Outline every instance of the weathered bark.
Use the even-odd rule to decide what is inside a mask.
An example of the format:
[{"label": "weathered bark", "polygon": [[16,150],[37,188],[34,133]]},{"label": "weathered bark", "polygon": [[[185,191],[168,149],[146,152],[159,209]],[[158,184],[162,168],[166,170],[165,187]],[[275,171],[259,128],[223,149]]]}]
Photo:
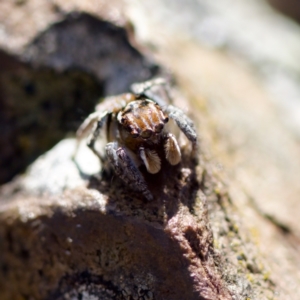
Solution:
[{"label": "weathered bark", "polygon": [[[126,8],[120,15],[104,1],[97,10],[96,2],[86,0],[82,4],[54,2],[43,2],[38,13],[34,9],[38,4],[31,0],[13,9],[13,13],[29,16],[24,28],[11,16],[4,18],[3,14],[16,4],[6,0],[0,4],[0,14],[7,34],[0,36],[1,48],[8,52],[11,63],[6,64],[1,80],[1,97],[10,104],[16,98],[29,103],[30,96],[12,92],[25,87],[19,84],[9,88],[12,77],[34,79],[35,86],[40,84],[45,93],[51,92],[56,115],[49,118],[48,108],[41,118],[57,119],[61,125],[37,126],[36,132],[59,134],[58,140],[69,127],[63,127],[65,115],[58,112],[85,108],[85,116],[90,112],[94,97],[126,91],[132,82],[145,80],[170,65],[182,92],[173,90],[175,103],[180,107],[189,110],[197,125],[200,141],[199,164],[195,166],[186,151],[182,164],[177,167],[164,167],[162,174],[146,177],[156,198],[149,203],[130,190],[115,176],[99,175],[99,163],[83,143],[75,164],[71,159],[74,149],[74,139],[64,140],[45,155],[41,157],[27,170],[26,174],[1,188],[0,215],[0,299],[271,299],[276,298],[297,299],[299,290],[299,225],[297,221],[300,162],[296,137],[299,131],[293,122],[283,122],[275,113],[277,104],[272,101],[272,83],[289,73],[290,86],[296,86],[298,67],[293,65],[293,51],[298,49],[297,32],[288,33],[291,41],[282,51],[276,46],[269,61],[267,46],[246,47],[251,37],[243,39],[248,34],[226,25],[232,36],[223,31],[217,40],[212,38],[203,41],[218,49],[206,49],[199,44],[203,37],[200,19],[214,16],[213,3],[202,1],[178,1],[165,6],[164,1],[130,2],[126,5],[115,0],[116,8]],[[136,42],[122,14],[135,25],[139,37],[145,44],[154,46],[156,57],[163,67],[159,68],[147,58],[149,53]],[[74,89],[79,87],[70,71],[73,67],[79,68],[78,75],[86,84],[79,91],[87,91],[74,106]],[[54,96],[63,89],[70,99],[69,106],[60,105],[61,94]],[[63,14],[74,9],[91,12],[96,16],[86,14],[68,15]],[[275,15],[270,16],[271,24],[290,24]],[[219,27],[226,18],[216,9],[216,15],[221,23],[205,23]],[[276,76],[263,70],[265,65],[279,70]],[[44,97],[37,96],[31,107],[44,102]],[[248,63],[243,65],[230,57],[234,54]],[[262,26],[261,34],[271,32],[272,26]],[[31,115],[20,108],[15,117],[20,119],[22,114]],[[71,119],[77,127],[80,121],[77,114]],[[13,137],[20,136],[23,128],[20,124],[20,131],[14,131]],[[46,82],[53,82],[50,91],[46,90]],[[11,157],[17,161],[15,150],[11,150]],[[49,77],[38,72],[49,72],[54,75]],[[165,20],[176,20],[170,27]],[[63,86],[54,83],[66,80]],[[26,14],[29,10],[35,11],[30,15]]]}]

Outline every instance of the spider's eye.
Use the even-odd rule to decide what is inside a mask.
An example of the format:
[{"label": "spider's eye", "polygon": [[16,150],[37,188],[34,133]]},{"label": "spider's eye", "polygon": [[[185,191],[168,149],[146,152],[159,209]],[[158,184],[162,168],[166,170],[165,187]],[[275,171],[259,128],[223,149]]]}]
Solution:
[{"label": "spider's eye", "polygon": [[146,130],[141,133],[141,137],[145,139],[147,139],[151,137],[152,135],[152,131],[148,129]]},{"label": "spider's eye", "polygon": [[121,123],[124,123],[125,122],[125,118],[123,116],[121,119]]},{"label": "spider's eye", "polygon": [[157,133],[161,132],[164,126],[164,124],[163,123],[159,123],[159,124],[155,126],[155,132]]},{"label": "spider's eye", "polygon": [[167,116],[164,120],[164,123],[166,123],[170,120],[169,119]]},{"label": "spider's eye", "polygon": [[137,138],[139,135],[139,130],[133,129],[131,127],[130,132],[130,133],[133,138]]}]

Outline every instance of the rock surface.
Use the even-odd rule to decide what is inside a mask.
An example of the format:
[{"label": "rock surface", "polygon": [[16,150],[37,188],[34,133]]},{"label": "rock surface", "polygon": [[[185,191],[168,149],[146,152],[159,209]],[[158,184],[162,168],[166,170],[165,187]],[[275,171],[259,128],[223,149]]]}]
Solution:
[{"label": "rock surface", "polygon": [[[145,43],[157,45],[156,58],[171,67],[177,80],[184,91],[199,123],[201,136],[208,147],[219,168],[217,173],[223,178],[228,185],[230,197],[243,221],[270,269],[270,276],[277,287],[279,298],[297,299],[300,285],[300,259],[299,255],[300,243],[300,229],[298,220],[300,183],[298,177],[300,172],[299,147],[299,114],[300,108],[299,77],[300,29],[298,25],[278,14],[263,1],[240,1],[237,5],[230,1],[192,1],[184,2],[179,0],[171,4],[160,1],[161,6],[154,18],[145,18],[146,12],[159,6],[158,1],[151,1],[144,4],[135,2],[136,6],[131,8],[130,16],[139,26],[137,32],[140,39]],[[222,32],[221,43],[214,43],[216,34]],[[212,209],[210,216],[213,226],[215,213]],[[171,18],[172,14],[178,17]]]},{"label": "rock surface", "polygon": [[[99,177],[99,163],[83,145],[76,164],[70,159],[74,149],[74,139],[64,140],[30,167],[25,175],[2,187],[0,193],[0,299],[282,299],[298,299],[300,282],[299,229],[298,219],[299,171],[298,84],[299,27],[271,11],[263,1],[242,1],[233,6],[230,0],[213,3],[206,1],[128,1],[86,1],[28,1],[1,1],[0,6],[0,45],[2,49],[1,98],[14,107],[15,116],[5,113],[2,120],[8,120],[7,130],[22,122],[11,136],[20,138],[27,127],[30,134],[59,135],[37,153],[43,152],[61,138],[66,131],[72,131],[91,110],[97,97],[126,91],[131,82],[144,80],[162,71],[150,58],[150,48],[160,64],[171,68],[184,96],[174,91],[176,104],[185,110],[189,109],[196,123],[201,140],[199,165],[195,166],[186,155],[178,168],[166,168],[158,178],[148,178],[152,190],[157,189],[154,202],[146,202],[125,186],[115,177]],[[30,159],[15,149],[15,141],[9,142],[6,133],[3,147],[15,162],[20,161],[25,167]],[[32,96],[33,86],[44,95],[49,93],[47,86],[51,81],[50,97]],[[23,104],[32,103],[33,109],[46,102],[46,109],[23,110]],[[133,38],[132,25],[136,30],[140,43]],[[34,111],[41,117],[30,123]],[[49,109],[49,97],[54,108],[54,116]],[[61,112],[71,112],[69,122]],[[94,45],[93,41],[103,39],[103,43]],[[76,10],[83,13],[68,14]]]},{"label": "rock surface", "polygon": [[[65,140],[48,153],[36,161],[25,176],[12,184],[6,192],[6,201],[1,201],[0,216],[1,224],[0,229],[1,273],[1,299],[17,299],[22,295],[36,299],[80,299],[93,296],[98,299],[231,299],[230,293],[222,281],[221,260],[216,266],[216,253],[213,246],[212,232],[209,226],[205,196],[199,186],[194,165],[187,157],[180,166],[166,169],[154,179],[156,200],[149,203],[125,188],[117,178],[112,179],[103,177],[101,181],[94,177],[80,176],[75,164],[71,159],[75,146],[74,140]],[[87,159],[93,153],[86,153],[83,146],[83,153],[78,154],[82,164],[88,163]],[[210,181],[200,180],[203,185],[211,186]],[[15,193],[11,190],[22,191]]]}]

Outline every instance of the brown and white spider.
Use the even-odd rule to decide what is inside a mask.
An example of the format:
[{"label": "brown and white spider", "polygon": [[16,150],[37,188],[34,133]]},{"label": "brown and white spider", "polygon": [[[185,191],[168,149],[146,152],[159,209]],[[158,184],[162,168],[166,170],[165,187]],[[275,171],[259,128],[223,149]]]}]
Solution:
[{"label": "brown and white spider", "polygon": [[[107,159],[117,175],[127,184],[133,189],[141,193],[149,200],[153,199],[153,195],[149,190],[146,182],[139,168],[143,164],[149,173],[154,174],[158,173],[161,169],[161,160],[165,158],[170,165],[177,165],[181,160],[181,151],[176,138],[172,133],[167,131],[165,124],[169,122],[169,118],[174,120],[178,127],[192,144],[192,153],[194,153],[197,146],[197,136],[193,122],[179,109],[171,105],[166,104],[165,100],[168,96],[166,80],[159,78],[153,80],[133,85],[132,88],[133,93],[128,93],[117,96],[109,97],[105,98],[103,102],[96,106],[95,112],[89,115],[79,128],[77,132],[77,138],[78,144],[85,137],[89,135],[88,142],[88,146],[99,158],[104,164]],[[95,144],[102,128],[106,125],[106,136],[108,142],[105,147],[105,155],[101,154],[99,150],[96,149]]]}]

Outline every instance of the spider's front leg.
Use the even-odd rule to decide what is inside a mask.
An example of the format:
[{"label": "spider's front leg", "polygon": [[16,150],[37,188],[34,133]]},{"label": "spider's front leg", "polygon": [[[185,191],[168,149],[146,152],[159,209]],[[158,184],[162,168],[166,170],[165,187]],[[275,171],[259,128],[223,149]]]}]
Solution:
[{"label": "spider's front leg", "polygon": [[94,129],[89,136],[87,145],[100,160],[103,165],[105,161],[105,160],[103,156],[95,147],[95,143],[100,134],[100,130],[101,130],[104,124],[107,120],[108,114],[107,112],[103,112],[102,114],[99,114],[99,118]]},{"label": "spider's front leg", "polygon": [[73,156],[74,159],[76,155],[77,154],[80,142],[86,137],[89,136],[87,146],[92,150],[95,155],[99,157],[99,158],[103,163],[103,158],[101,154],[95,149],[95,143],[100,133],[100,131],[106,121],[108,115],[107,111],[102,112],[96,111],[88,116],[78,129],[76,133],[77,141],[75,152]]},{"label": "spider's front leg", "polygon": [[152,200],[153,196],[149,190],[145,181],[141,173],[133,161],[128,154],[125,147],[119,146],[118,142],[114,142],[106,144],[106,153],[109,160],[115,172],[125,183],[129,185],[129,187],[141,193],[145,196],[147,200]]},{"label": "spider's front leg", "polygon": [[100,133],[100,131],[107,119],[108,115],[113,114],[111,113],[116,113],[124,107],[126,106],[126,104],[136,99],[134,94],[129,93],[125,93],[127,94],[122,94],[117,96],[107,97],[100,103],[96,107],[96,111],[88,116],[80,126],[76,132],[77,142],[76,148],[73,157],[74,159],[77,153],[79,145],[82,139],[89,136],[88,146],[101,161],[103,164],[104,160],[100,152],[95,149],[95,143]]},{"label": "spider's front leg", "polygon": [[197,152],[198,143],[197,140],[197,135],[193,121],[180,109],[172,105],[168,105],[164,110],[168,115],[171,118],[175,121],[177,125],[187,138],[192,144],[192,152],[193,158],[196,158]]}]

